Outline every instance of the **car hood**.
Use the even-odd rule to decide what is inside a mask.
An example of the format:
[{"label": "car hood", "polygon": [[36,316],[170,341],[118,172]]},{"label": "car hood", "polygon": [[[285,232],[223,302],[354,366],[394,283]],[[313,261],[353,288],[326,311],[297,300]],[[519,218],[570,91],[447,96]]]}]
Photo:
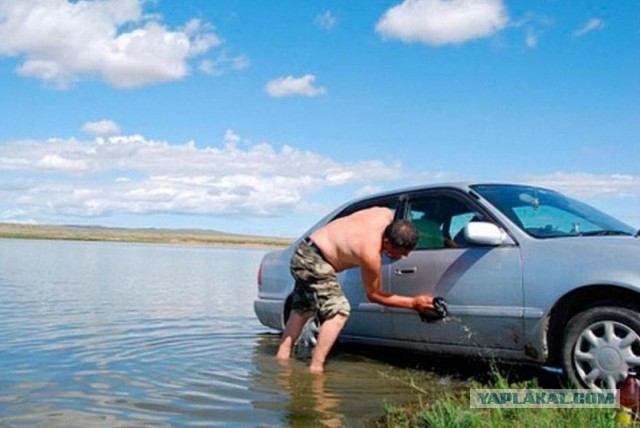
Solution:
[{"label": "car hood", "polygon": [[523,245],[525,264],[525,276],[534,276],[538,278],[543,278],[543,282],[555,282],[569,284],[583,284],[600,282],[633,285],[640,288],[640,239],[627,236],[597,237],[579,237],[539,240],[531,247]]},{"label": "car hood", "polygon": [[[539,241],[543,247],[554,248],[558,250],[582,256],[586,254],[592,254],[596,257],[606,257],[612,255],[627,255],[634,258],[636,261],[640,259],[640,238],[636,238],[628,236],[596,236],[592,237],[579,237],[548,239]],[[640,262],[637,267],[640,269]]]},{"label": "car hood", "polygon": [[596,250],[599,248],[607,248],[626,249],[630,251],[640,251],[640,238],[628,236],[580,236],[576,237],[549,239],[549,241],[555,241],[558,245],[570,247],[588,247]]}]

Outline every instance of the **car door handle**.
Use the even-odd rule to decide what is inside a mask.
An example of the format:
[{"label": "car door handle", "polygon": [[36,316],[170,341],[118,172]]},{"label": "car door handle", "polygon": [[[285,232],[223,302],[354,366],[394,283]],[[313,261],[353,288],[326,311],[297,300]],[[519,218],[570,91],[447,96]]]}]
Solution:
[{"label": "car door handle", "polygon": [[401,276],[404,275],[414,274],[418,271],[417,267],[413,267],[411,268],[395,269],[395,275]]}]

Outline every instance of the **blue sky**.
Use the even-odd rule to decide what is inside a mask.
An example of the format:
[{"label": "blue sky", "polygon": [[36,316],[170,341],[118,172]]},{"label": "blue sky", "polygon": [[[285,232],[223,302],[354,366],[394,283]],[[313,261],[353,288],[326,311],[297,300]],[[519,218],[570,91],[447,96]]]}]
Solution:
[{"label": "blue sky", "polygon": [[263,235],[296,236],[337,206],[357,196],[410,185],[454,181],[493,181],[527,183],[551,187],[594,205],[640,228],[640,6],[636,0],[597,1],[515,0],[219,1],[117,0],[87,1],[49,0],[0,0],[0,222],[206,229]]}]

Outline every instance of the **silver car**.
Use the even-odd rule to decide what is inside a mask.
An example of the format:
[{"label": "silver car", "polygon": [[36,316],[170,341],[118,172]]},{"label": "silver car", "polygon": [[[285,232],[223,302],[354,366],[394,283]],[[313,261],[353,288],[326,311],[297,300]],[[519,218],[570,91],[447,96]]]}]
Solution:
[{"label": "silver car", "polygon": [[[383,289],[388,292],[408,296],[426,294],[443,297],[448,304],[449,316],[441,320],[425,322],[413,311],[382,306],[368,301],[363,288],[359,269],[350,269],[338,275],[353,312],[340,336],[339,341],[395,347],[441,354],[473,356],[562,368],[573,385],[596,389],[614,389],[631,367],[640,367],[640,238],[632,227],[585,204],[549,189],[510,184],[446,184],[406,189],[375,195],[348,203],[328,215],[301,237],[335,219],[372,206],[385,206],[394,210],[396,218],[411,218],[421,234],[418,246],[408,257],[398,260],[383,259]],[[289,262],[296,242],[288,248],[266,254],[259,269],[259,293],[254,305],[256,315],[264,326],[282,330],[290,312],[290,296],[294,283],[289,271]],[[300,339],[312,344],[319,320],[311,320]]]}]

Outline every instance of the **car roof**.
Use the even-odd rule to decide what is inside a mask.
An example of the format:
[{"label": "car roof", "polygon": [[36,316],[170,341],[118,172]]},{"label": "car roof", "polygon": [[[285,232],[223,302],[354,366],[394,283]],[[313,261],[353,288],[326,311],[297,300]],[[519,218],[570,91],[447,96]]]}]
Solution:
[{"label": "car roof", "polygon": [[523,183],[518,183],[514,182],[510,183],[500,182],[481,182],[461,181],[459,182],[446,182],[426,184],[412,186],[402,187],[374,193],[351,200],[350,203],[356,202],[373,198],[397,194],[407,193],[417,191],[424,190],[455,189],[467,192],[476,186],[518,186],[543,189],[541,187]]},{"label": "car roof", "polygon": [[399,195],[418,191],[441,190],[458,190],[467,193],[477,186],[485,186],[508,187],[514,186],[548,190],[548,189],[530,184],[513,182],[484,182],[461,181],[457,182],[443,182],[402,187],[374,193],[351,199],[346,201],[335,209],[332,214],[342,211],[348,207],[371,199],[382,198],[386,196]]}]

